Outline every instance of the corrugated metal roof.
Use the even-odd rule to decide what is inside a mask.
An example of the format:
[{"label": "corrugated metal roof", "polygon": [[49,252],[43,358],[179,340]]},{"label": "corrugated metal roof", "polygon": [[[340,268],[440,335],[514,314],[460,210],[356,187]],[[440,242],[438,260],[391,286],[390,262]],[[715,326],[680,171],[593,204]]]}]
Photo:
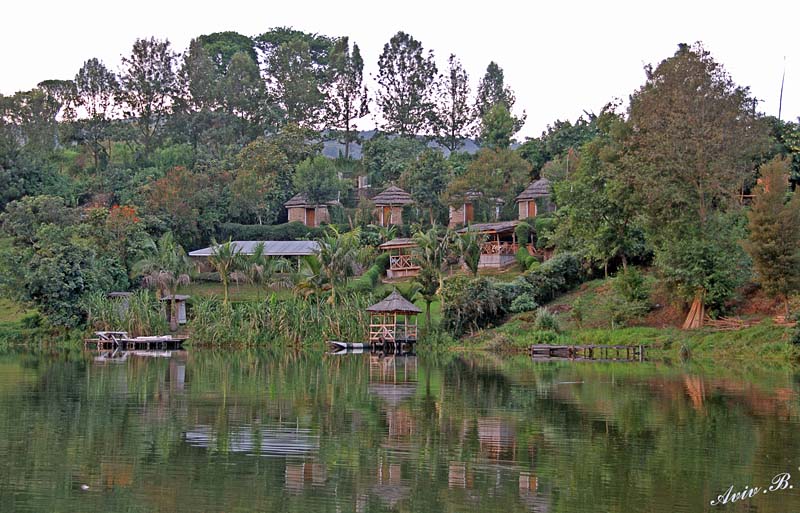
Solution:
[{"label": "corrugated metal roof", "polygon": [[[244,255],[250,255],[254,254],[257,244],[264,243],[264,256],[301,256],[313,254],[319,252],[319,244],[315,241],[232,241],[231,243],[237,252]],[[213,255],[213,247],[207,247],[190,252],[188,256],[195,257],[207,257]]]},{"label": "corrugated metal roof", "polygon": [[478,223],[472,224],[468,227],[458,230],[458,233],[464,233],[468,231],[483,233],[497,233],[512,232],[520,221],[502,221],[504,222],[484,223]]}]

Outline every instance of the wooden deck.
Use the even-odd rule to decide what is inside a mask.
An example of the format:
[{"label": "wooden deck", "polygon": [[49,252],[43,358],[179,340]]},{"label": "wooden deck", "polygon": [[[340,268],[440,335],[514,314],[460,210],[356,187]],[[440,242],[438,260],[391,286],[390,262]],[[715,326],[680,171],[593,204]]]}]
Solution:
[{"label": "wooden deck", "polygon": [[88,349],[93,349],[101,351],[165,351],[182,349],[182,345],[189,337],[160,336],[138,337],[129,337],[126,332],[96,332],[97,338],[86,339],[83,346]]},{"label": "wooden deck", "polygon": [[644,361],[645,350],[643,345],[532,345],[530,350],[531,356],[535,359],[564,359],[579,360],[612,361]]}]

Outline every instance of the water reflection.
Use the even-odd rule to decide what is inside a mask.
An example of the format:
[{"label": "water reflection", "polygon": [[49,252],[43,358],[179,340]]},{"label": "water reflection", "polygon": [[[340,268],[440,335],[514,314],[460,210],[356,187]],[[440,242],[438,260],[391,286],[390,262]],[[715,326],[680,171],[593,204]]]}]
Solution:
[{"label": "water reflection", "polygon": [[[598,363],[533,362],[523,358],[503,360],[483,356],[436,359],[411,356],[365,354],[325,357],[296,354],[188,352],[166,359],[130,357],[122,364],[107,364],[83,355],[7,353],[0,360],[0,511],[459,511],[516,512],[655,511],[710,511],[709,501],[732,485],[761,486],[779,472],[796,470],[799,464],[797,377],[785,371],[746,376],[736,369],[693,370],[648,363],[636,366]],[[800,509],[800,497],[792,490],[756,497],[743,507],[752,511],[781,513]]]}]

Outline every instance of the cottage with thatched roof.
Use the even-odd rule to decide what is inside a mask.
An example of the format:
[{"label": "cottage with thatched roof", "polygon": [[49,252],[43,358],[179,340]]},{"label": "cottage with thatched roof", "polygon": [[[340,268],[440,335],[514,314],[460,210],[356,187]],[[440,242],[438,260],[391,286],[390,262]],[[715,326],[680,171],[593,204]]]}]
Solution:
[{"label": "cottage with thatched roof", "polygon": [[551,183],[545,178],[540,178],[529,185],[515,200],[518,205],[519,218],[520,220],[534,217],[538,214],[543,212],[552,211],[552,204],[550,200],[551,192]]},{"label": "cottage with thatched roof", "polygon": [[448,227],[452,229],[460,226],[464,226],[475,220],[474,206],[476,201],[482,197],[482,193],[477,191],[468,191],[464,196],[462,204],[449,205],[449,220]]},{"label": "cottage with thatched roof", "polygon": [[301,193],[294,196],[283,205],[287,209],[289,222],[300,222],[309,227],[317,227],[324,223],[330,223],[330,215],[328,210],[328,206],[338,205],[338,202],[332,201],[322,204],[312,204],[305,194]]},{"label": "cottage with thatched roof", "polygon": [[382,192],[374,197],[372,200],[376,208],[375,213],[379,226],[399,225],[403,225],[402,214],[403,207],[413,203],[413,199],[409,193],[398,187],[394,186],[390,186]]},{"label": "cottage with thatched roof", "polygon": [[367,308],[370,315],[369,338],[370,343],[411,343],[416,342],[418,333],[416,317],[422,310],[395,291],[394,291],[383,300]]}]

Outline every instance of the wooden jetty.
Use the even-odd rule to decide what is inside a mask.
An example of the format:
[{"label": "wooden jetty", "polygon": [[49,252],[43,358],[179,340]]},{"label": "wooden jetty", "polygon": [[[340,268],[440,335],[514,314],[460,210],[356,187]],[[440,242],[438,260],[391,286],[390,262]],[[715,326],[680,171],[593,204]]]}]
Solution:
[{"label": "wooden jetty", "polygon": [[619,361],[644,361],[645,350],[643,345],[542,345],[532,345],[530,350],[532,358],[539,359],[573,359]]},{"label": "wooden jetty", "polygon": [[183,343],[189,337],[177,337],[170,335],[150,336],[130,337],[127,332],[121,331],[98,331],[95,338],[90,338],[85,340],[85,348],[92,348],[102,351],[168,351],[181,349]]}]

